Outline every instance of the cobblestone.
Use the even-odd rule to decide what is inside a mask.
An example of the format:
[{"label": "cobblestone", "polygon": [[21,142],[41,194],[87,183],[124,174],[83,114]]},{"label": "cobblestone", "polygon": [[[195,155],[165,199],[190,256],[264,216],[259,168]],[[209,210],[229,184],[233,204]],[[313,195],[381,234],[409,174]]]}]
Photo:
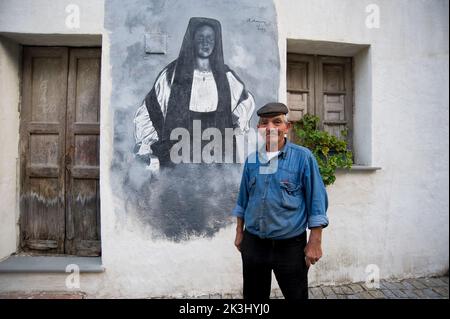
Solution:
[{"label": "cobblestone", "polygon": [[386,299],[386,297],[381,290],[370,290],[369,293],[372,297],[372,298],[379,299]]},{"label": "cobblestone", "polygon": [[405,298],[412,299],[419,299],[419,296],[416,294],[415,294],[413,290],[405,289],[401,291],[408,297]]},{"label": "cobblestone", "polygon": [[432,289],[440,295],[440,296],[445,298],[449,298],[449,286],[445,286],[447,287],[436,287]]},{"label": "cobblestone", "polygon": [[435,284],[435,287],[448,287],[448,282],[443,281],[442,278],[431,278],[433,283]]},{"label": "cobblestone", "polygon": [[336,295],[331,286],[326,286],[322,287],[322,290],[325,296]]},{"label": "cobblestone", "polygon": [[402,283],[404,288],[402,289],[413,290],[417,288],[409,281],[409,280],[406,280],[402,281]]},{"label": "cobblestone", "polygon": [[395,289],[391,290],[396,297],[400,298],[404,298],[404,299],[408,298],[408,295],[403,291],[399,289]]},{"label": "cobblestone", "polygon": [[387,289],[382,289],[383,294],[389,299],[398,299],[398,298],[391,290]]},{"label": "cobblestone", "polygon": [[417,295],[419,299],[431,299],[428,296],[423,293],[423,290],[417,289],[413,290],[413,292]]},{"label": "cobblestone", "polygon": [[338,286],[333,286],[331,287],[333,291],[336,295],[345,295],[344,290],[343,291],[342,287]]},{"label": "cobblestone", "polygon": [[398,289],[398,286],[393,282],[391,282],[385,281],[384,280],[380,282],[380,285],[382,289],[393,290]]},{"label": "cobblestone", "polygon": [[312,298],[313,299],[321,299],[325,298],[325,297],[323,293],[321,288],[319,287],[312,287],[314,288],[310,288],[309,291]]},{"label": "cobblestone", "polygon": [[348,286],[341,286],[341,288],[344,294],[348,295],[352,295],[354,293],[352,289]]},{"label": "cobblestone", "polygon": [[408,281],[412,284],[412,285],[416,287],[416,289],[424,289],[428,287],[422,283],[417,279],[412,279]]},{"label": "cobblestone", "polygon": [[373,299],[372,295],[367,291],[363,291],[365,292],[361,292],[357,294],[356,295],[358,299]]},{"label": "cobblestone", "polygon": [[432,299],[437,299],[442,297],[434,291],[434,290],[430,288],[427,288],[421,291],[428,297]]},{"label": "cobblestone", "polygon": [[421,283],[428,287],[439,287],[447,285],[442,281],[441,281],[437,278],[422,278],[418,279]]},{"label": "cobblestone", "polygon": [[364,291],[364,290],[361,285],[357,284],[358,283],[354,283],[349,285],[351,289],[352,289],[354,293],[360,293]]}]

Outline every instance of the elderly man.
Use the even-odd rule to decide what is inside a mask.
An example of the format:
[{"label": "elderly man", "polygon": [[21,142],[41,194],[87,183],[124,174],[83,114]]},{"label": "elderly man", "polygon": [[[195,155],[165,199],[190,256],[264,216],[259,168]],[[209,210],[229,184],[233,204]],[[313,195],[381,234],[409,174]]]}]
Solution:
[{"label": "elderly man", "polygon": [[[322,257],[321,239],[323,230],[328,224],[326,213],[328,202],[327,194],[314,156],[310,150],[287,141],[285,137],[291,124],[285,119],[289,109],[282,103],[269,103],[258,110],[259,121],[258,126],[259,132],[264,134],[265,146],[246,159],[237,204],[232,213],[237,219],[235,245],[241,253],[243,264],[243,291],[244,299],[266,299],[270,298],[272,269],[285,299],[308,299],[307,273],[311,264],[315,264]],[[306,228],[311,229],[308,242]]]}]

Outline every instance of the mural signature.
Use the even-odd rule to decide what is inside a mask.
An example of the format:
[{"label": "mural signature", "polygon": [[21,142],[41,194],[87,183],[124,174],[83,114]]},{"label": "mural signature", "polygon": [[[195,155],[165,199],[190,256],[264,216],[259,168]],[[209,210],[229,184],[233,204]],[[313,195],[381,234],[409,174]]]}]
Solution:
[{"label": "mural signature", "polygon": [[257,30],[264,32],[268,31],[267,30],[267,28],[270,24],[270,22],[263,20],[255,18],[249,18],[245,21],[248,23],[250,23],[256,25]]}]

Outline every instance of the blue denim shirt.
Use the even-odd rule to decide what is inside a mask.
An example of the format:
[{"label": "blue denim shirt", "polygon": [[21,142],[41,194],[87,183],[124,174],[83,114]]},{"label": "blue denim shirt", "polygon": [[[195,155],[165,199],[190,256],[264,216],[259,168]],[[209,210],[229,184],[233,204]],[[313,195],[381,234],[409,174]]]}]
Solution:
[{"label": "blue denim shirt", "polygon": [[231,215],[243,218],[246,230],[262,238],[283,239],[294,237],[303,233],[306,229],[320,226],[325,227],[329,224],[326,212],[328,205],[328,199],[325,187],[315,157],[309,149],[286,141],[277,158],[268,161],[265,152],[257,152],[249,156],[245,163],[237,203]]}]

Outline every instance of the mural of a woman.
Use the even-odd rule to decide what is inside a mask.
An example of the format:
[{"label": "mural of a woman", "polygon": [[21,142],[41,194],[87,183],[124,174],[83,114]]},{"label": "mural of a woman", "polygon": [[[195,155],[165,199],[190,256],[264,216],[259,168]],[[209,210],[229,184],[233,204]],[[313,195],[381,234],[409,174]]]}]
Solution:
[{"label": "mural of a woman", "polygon": [[[185,34],[178,58],[166,66],[159,74],[154,84],[135,114],[134,121],[135,153],[152,171],[162,169],[144,196],[153,205],[142,212],[168,238],[178,240],[194,235],[211,236],[229,222],[229,213],[234,205],[234,190],[238,190],[239,174],[233,175],[240,165],[226,165],[219,161],[212,164],[202,160],[201,165],[191,162],[174,165],[170,157],[170,149],[179,141],[170,139],[171,132],[175,129],[183,128],[189,131],[192,145],[194,121],[200,120],[202,131],[209,128],[216,128],[222,134],[222,161],[226,155],[225,128],[236,129],[243,136],[249,129],[249,123],[255,108],[254,98],[239,78],[224,62],[221,26],[218,20],[206,18],[191,18]],[[236,145],[234,145],[232,161],[236,163]],[[193,146],[189,148],[192,162]],[[201,141],[203,147],[208,141]]]},{"label": "mural of a woman", "polygon": [[194,120],[201,120],[202,129],[213,127],[219,129],[224,138],[226,128],[239,128],[242,133],[249,131],[249,122],[255,108],[254,98],[245,88],[244,84],[234,72],[224,63],[221,26],[219,21],[207,18],[191,18],[181,47],[179,57],[163,69],[157,78],[154,85],[137,111],[134,118],[136,147],[135,152],[140,158],[158,158],[161,166],[167,166],[171,165],[170,150],[176,141],[170,141],[170,134],[174,128],[186,128],[192,135],[192,124]]}]

